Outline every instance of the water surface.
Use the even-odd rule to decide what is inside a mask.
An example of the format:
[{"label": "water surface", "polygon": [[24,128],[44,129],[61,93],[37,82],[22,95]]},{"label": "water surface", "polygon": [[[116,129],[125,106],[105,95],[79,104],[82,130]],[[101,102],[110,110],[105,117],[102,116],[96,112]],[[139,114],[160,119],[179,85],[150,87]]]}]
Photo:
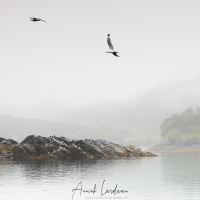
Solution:
[{"label": "water surface", "polygon": [[[158,156],[160,157],[147,158],[112,160],[84,161],[43,161],[17,162],[10,160],[0,159],[0,199],[13,200],[30,200],[34,199],[55,200],[62,200],[75,199],[119,199],[142,200],[168,200],[172,199],[181,200],[200,200],[200,153],[171,153]],[[122,190],[127,192],[117,194],[108,193],[101,195],[107,190],[112,191],[116,188],[121,191]],[[82,184],[82,189],[91,193],[80,192],[77,189],[73,196],[72,190],[77,187],[81,190],[80,183]],[[95,193],[90,192],[94,189],[96,183]]]}]

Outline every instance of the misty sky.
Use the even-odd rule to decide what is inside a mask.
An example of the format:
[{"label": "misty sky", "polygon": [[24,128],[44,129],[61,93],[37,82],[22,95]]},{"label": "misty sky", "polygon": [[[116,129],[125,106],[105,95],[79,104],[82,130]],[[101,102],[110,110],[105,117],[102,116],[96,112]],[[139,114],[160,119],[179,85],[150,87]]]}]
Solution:
[{"label": "misty sky", "polygon": [[[42,107],[57,110],[65,109],[98,103],[103,103],[128,99],[137,94],[166,83],[173,81],[194,79],[200,77],[200,0],[168,0],[164,1],[156,0],[101,0],[97,1],[91,0],[33,0],[0,0],[0,81],[1,103],[0,108],[3,113],[15,114],[21,110]],[[106,40],[108,32],[110,33],[114,48],[119,52],[120,58],[104,53],[109,49]],[[35,23],[30,21],[29,17],[40,17],[48,23],[40,22]]]}]

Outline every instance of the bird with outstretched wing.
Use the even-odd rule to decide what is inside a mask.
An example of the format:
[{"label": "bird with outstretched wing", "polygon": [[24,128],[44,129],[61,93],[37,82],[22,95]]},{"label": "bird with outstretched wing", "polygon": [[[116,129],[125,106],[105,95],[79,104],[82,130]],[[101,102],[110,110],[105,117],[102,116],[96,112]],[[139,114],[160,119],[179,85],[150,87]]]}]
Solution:
[{"label": "bird with outstretched wing", "polygon": [[36,22],[40,21],[47,22],[39,18],[31,17],[30,16],[30,20],[34,22]]},{"label": "bird with outstretched wing", "polygon": [[114,56],[119,57],[118,53],[117,55],[118,52],[114,50],[114,48],[111,41],[110,34],[108,34],[107,37],[107,41],[110,51],[106,51],[106,53],[112,53]]}]

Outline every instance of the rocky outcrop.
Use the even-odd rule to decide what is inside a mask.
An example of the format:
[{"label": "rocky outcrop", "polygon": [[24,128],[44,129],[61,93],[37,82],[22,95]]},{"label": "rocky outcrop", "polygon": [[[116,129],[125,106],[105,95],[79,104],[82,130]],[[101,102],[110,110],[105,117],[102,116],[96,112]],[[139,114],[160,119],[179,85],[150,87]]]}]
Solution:
[{"label": "rocky outcrop", "polygon": [[14,145],[12,149],[12,155],[13,159],[17,160],[34,159],[89,159],[111,159],[127,157],[152,157],[157,155],[148,152],[144,152],[139,148],[132,146],[123,146],[110,142],[103,140],[92,140],[88,139],[80,140],[69,140],[64,137],[58,137],[54,136],[46,137],[31,135],[27,137],[19,144]]},{"label": "rocky outcrop", "polygon": [[0,137],[0,158],[2,157],[11,158],[12,156],[12,149],[15,144],[17,144],[17,142],[11,139],[7,139],[3,138]]},{"label": "rocky outcrop", "polygon": [[0,136],[0,145],[13,145],[18,143],[15,141],[16,140],[2,138]]}]

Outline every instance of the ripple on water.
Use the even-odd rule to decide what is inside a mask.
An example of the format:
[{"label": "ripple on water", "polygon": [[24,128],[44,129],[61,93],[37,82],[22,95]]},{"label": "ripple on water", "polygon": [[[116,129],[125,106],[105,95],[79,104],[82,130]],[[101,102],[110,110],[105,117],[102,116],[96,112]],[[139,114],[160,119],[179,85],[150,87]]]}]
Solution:
[{"label": "ripple on water", "polygon": [[[158,157],[148,158],[113,160],[78,161],[42,161],[20,162],[14,162],[10,160],[0,160],[0,199],[12,200],[21,199],[19,200],[39,199],[58,200],[71,199],[72,193],[72,189],[81,181],[86,188],[92,188],[96,182],[97,185],[97,190],[100,190],[103,180],[105,180],[105,187],[114,189],[117,183],[119,189],[125,189],[129,191],[126,197],[132,200],[148,200],[152,199],[167,200],[171,199],[190,200],[199,200],[200,194],[200,175],[199,170],[200,162],[200,158],[199,154],[193,153],[181,153],[177,154],[162,155]],[[77,199],[84,199],[83,198],[76,195]]]}]

